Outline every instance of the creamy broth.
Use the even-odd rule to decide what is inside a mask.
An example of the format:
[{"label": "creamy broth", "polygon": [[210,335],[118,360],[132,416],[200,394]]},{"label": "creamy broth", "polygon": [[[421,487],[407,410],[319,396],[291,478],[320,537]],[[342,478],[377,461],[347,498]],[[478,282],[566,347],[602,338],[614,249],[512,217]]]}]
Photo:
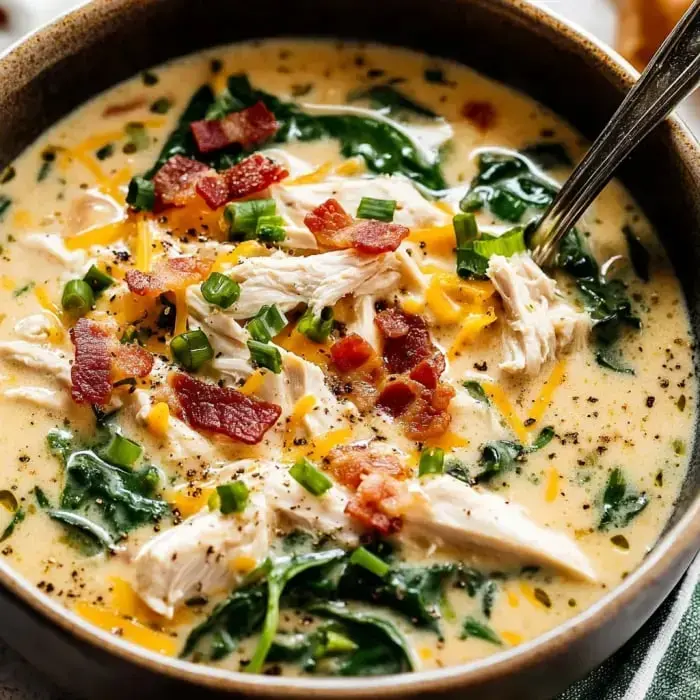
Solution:
[{"label": "creamy broth", "polygon": [[[647,219],[618,182],[607,187],[577,229],[608,280],[618,280],[641,328],[628,318],[612,349],[600,350],[601,325],[593,328],[575,277],[558,266],[548,271],[561,293],[523,301],[520,320],[504,298],[526,253],[501,258],[502,280],[492,259],[485,280],[457,276],[453,222],[466,193],[484,184],[484,155],[516,164],[521,175],[545,190],[563,179],[586,145],[571,128],[542,106],[461,66],[401,50],[362,45],[273,41],[222,48],[176,60],[115,87],[83,106],[36,140],[2,176],[3,214],[0,263],[1,445],[6,456],[0,486],[6,490],[0,527],[16,522],[2,543],[2,557],[43,592],[102,628],[167,655],[179,655],[192,629],[209,618],[215,604],[238,591],[265,587],[264,561],[307,551],[354,550],[362,543],[383,560],[368,577],[375,592],[346,605],[390,621],[412,650],[406,655],[373,626],[339,626],[328,639],[327,617],[311,614],[297,598],[283,605],[277,635],[289,655],[316,629],[326,651],[306,651],[307,671],[276,645],[261,668],[281,673],[379,673],[424,668],[464,663],[533,639],[590,606],[639,565],[667,522],[683,479],[692,442],[695,399],[691,333],[680,285]],[[274,197],[287,243],[228,241],[223,207],[213,211],[198,195],[156,213],[136,212],[125,204],[129,179],[149,171],[195,90],[208,82],[220,96],[230,75],[243,74],[256,89],[298,104],[305,115],[354,114],[397,130],[427,158],[437,158],[446,186],[438,195],[404,177],[381,178],[360,155],[342,154],[338,138],[260,144],[256,147],[290,172],[282,183],[250,194],[253,199]],[[289,405],[274,400],[272,369],[253,369],[236,336],[251,316],[231,315],[204,300],[204,317],[191,300],[213,269],[240,281],[240,305],[281,303],[284,293],[247,300],[246,289],[266,289],[262,266],[291,253],[304,262],[296,278],[313,278],[314,235],[301,223],[312,208],[334,196],[354,218],[359,196],[398,201],[394,221],[411,229],[397,252],[367,253],[362,260],[390,260],[364,287],[356,285],[332,304],[336,325],[329,340],[314,342],[294,330],[308,298],[286,308],[287,327],[265,347],[283,347],[281,386]],[[166,376],[179,370],[168,349],[173,336],[187,330],[204,329],[216,353],[193,377],[281,405],[281,416],[256,445],[205,431],[179,410]],[[158,358],[149,378],[123,371],[108,404],[97,413],[70,398],[76,312],[62,308],[65,283],[82,278],[93,263],[114,280],[84,317],[104,329],[111,357],[135,338]],[[103,452],[110,433],[119,431],[144,449],[132,469],[146,475],[136,488],[159,516],[128,530],[98,513],[110,497],[89,494],[90,511],[66,501],[67,470],[47,445],[47,435],[56,430],[113,461],[122,451]],[[379,526],[340,506],[332,528],[311,510],[337,491],[341,506],[358,498],[358,485],[343,482],[328,456],[333,448],[362,442],[368,451],[388,454],[403,470],[369,507]],[[426,354],[439,350],[448,360],[439,382],[450,405],[438,407],[437,390],[405,377],[418,362],[380,377],[382,343],[405,343],[398,353],[404,362],[412,349],[407,337],[385,341],[374,319],[388,307],[425,319],[430,337]],[[256,530],[255,539],[209,554],[221,586],[197,580],[206,566],[181,575],[196,580],[183,596],[163,596],[159,582],[198,544],[196,532],[162,554],[155,544],[171,529],[183,533],[202,516],[230,531]],[[128,271],[154,272],[160,261],[191,255],[207,263],[187,292],[164,284],[165,298],[132,294]],[[510,199],[496,185],[488,202],[472,202],[483,242],[525,223],[541,209],[512,214],[522,200]],[[198,640],[188,657],[237,670],[257,657],[260,619],[211,659],[211,636]],[[509,343],[520,344],[524,332],[546,324],[554,350],[522,368],[502,368]],[[375,347],[373,374],[345,373],[329,348],[354,334]],[[299,486],[285,471],[304,457],[335,486],[320,496],[304,493],[311,506],[288,503]],[[400,374],[413,402],[401,417],[374,407],[388,377]],[[405,107],[393,113],[368,99],[367,88],[389,85],[389,99],[402,95],[428,109],[422,116]],[[227,494],[211,499],[217,484],[246,483],[250,492],[243,513],[220,513]],[[422,607],[391,583],[410,563],[429,601]],[[423,435],[406,427],[418,400],[447,425]],[[562,144],[554,163],[519,159],[517,152],[539,143]],[[74,525],[76,512],[115,540],[110,552]],[[644,282],[639,246],[631,260],[625,230],[633,232],[649,255],[649,280]],[[355,645],[370,647],[378,635],[383,656],[363,663],[353,656]],[[321,278],[340,281],[345,271],[317,263]],[[298,392],[290,365],[298,353],[304,385]],[[545,276],[522,286],[526,293],[554,284]],[[431,457],[444,474],[417,476]],[[283,469],[282,496],[266,492]],[[435,488],[433,509],[419,517],[430,488]],[[360,482],[387,478],[372,466]],[[391,541],[394,552],[374,548],[378,539]],[[249,516],[258,497],[266,499],[255,519]],[[206,324],[224,316],[228,331]],[[311,381],[315,367],[322,371],[320,388]],[[322,539],[312,546],[298,529]],[[386,105],[386,88],[374,100]]]}]

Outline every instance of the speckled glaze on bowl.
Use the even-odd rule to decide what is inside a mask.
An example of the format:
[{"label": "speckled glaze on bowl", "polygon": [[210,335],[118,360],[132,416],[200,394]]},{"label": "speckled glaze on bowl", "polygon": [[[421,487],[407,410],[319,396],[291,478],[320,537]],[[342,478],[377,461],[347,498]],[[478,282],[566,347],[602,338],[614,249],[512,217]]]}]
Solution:
[{"label": "speckled glaze on bowl", "polygon": [[[396,44],[457,60],[533,96],[567,119],[589,138],[596,135],[636,77],[634,71],[615,54],[557,18],[519,0],[268,0],[265,6],[239,0],[104,0],[89,4],[34,34],[0,60],[0,168],[12,159],[42,131],[86,99],[130,75],[172,57],[222,43],[267,36],[325,36]],[[401,676],[369,679],[281,678],[226,672],[156,655],[91,627],[31,585],[0,560],[0,635],[57,684],[89,699],[185,697],[185,692],[204,698],[222,696],[285,698],[409,698],[414,697],[540,700],[553,697],[624,644],[649,617],[680,578],[700,545],[700,462],[696,440],[688,477],[673,517],[663,537],[641,567],[601,601],[558,628],[526,644],[462,666]],[[679,121],[671,119],[658,129],[622,168],[621,176],[658,229],[683,284],[696,339],[700,329],[700,183],[700,150]]]}]

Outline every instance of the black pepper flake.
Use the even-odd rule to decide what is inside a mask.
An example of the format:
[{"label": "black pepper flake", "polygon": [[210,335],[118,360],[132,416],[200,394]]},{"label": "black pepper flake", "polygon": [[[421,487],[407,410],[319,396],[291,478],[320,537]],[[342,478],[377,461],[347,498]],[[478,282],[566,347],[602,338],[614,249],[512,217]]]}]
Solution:
[{"label": "black pepper flake", "polygon": [[655,397],[653,396],[648,396],[646,400],[646,406],[651,409],[654,405],[655,401]]}]

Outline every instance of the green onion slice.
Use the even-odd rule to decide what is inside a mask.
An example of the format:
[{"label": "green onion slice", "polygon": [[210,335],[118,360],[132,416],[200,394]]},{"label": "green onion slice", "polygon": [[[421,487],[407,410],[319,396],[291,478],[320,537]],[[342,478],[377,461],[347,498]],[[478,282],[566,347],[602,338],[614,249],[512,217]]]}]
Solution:
[{"label": "green onion slice", "polygon": [[229,203],[225,208],[224,213],[224,217],[229,225],[229,231],[232,236],[236,237],[241,234],[246,240],[255,238],[258,224],[258,220],[262,217],[274,216],[276,211],[276,205],[274,199],[260,199]]},{"label": "green onion slice", "polygon": [[213,272],[209,276],[207,280],[203,282],[200,288],[203,297],[209,303],[224,309],[228,308],[240,298],[240,285],[229,277],[219,272]]},{"label": "green onion slice", "polygon": [[85,280],[71,280],[65,284],[62,296],[62,305],[63,309],[79,316],[83,316],[90,311],[95,301],[92,287]]},{"label": "green onion slice", "polygon": [[92,289],[96,293],[103,291],[113,285],[115,281],[112,277],[98,268],[94,265],[92,265],[86,274],[83,279]]},{"label": "green onion slice", "polygon": [[424,449],[421,454],[419,464],[419,476],[423,476],[431,474],[439,474],[443,473],[445,454],[442,448],[435,447]]},{"label": "green onion slice", "polygon": [[393,220],[397,202],[394,200],[379,199],[367,197],[363,197],[360,202],[357,212],[357,218],[370,219],[388,222]]},{"label": "green onion slice", "polygon": [[268,369],[274,373],[279,374],[282,368],[282,359],[278,348],[274,345],[264,342],[253,340],[247,342],[253,364],[258,367],[262,367]]},{"label": "green onion slice", "polygon": [[218,497],[219,508],[222,514],[237,513],[243,512],[247,505],[249,498],[249,490],[245,483],[239,480],[216,487],[216,493]]},{"label": "green onion slice", "polygon": [[303,487],[308,491],[315,496],[321,496],[332,487],[332,483],[330,479],[313,465],[308,459],[301,457],[289,470],[290,475]]},{"label": "green onion slice", "polygon": [[360,546],[352,554],[350,558],[351,563],[366,569],[380,578],[384,578],[390,571],[390,566],[384,561],[365,548]]},{"label": "green onion slice", "polygon": [[186,332],[174,337],[171,341],[170,348],[173,359],[181,366],[187,370],[192,371],[196,371],[206,362],[212,359],[214,354],[213,350],[205,333],[201,329]]},{"label": "green onion slice", "polygon": [[258,218],[256,226],[256,236],[260,241],[272,243],[277,243],[285,240],[286,236],[286,232],[284,228],[284,219],[279,216],[270,216],[266,215]]},{"label": "green onion slice", "polygon": [[479,236],[479,230],[474,213],[461,213],[453,216],[453,225],[455,232],[457,247],[460,248],[468,245],[474,242]]},{"label": "green onion slice", "polygon": [[517,227],[508,231],[499,237],[490,239],[483,239],[474,241],[473,246],[474,252],[487,259],[493,255],[501,255],[507,257],[527,250],[524,237],[524,231],[521,227]]},{"label": "green onion slice", "polygon": [[318,343],[322,343],[326,341],[332,332],[334,321],[334,316],[332,307],[324,307],[319,315],[315,315],[309,307],[299,320],[296,328],[298,332],[304,335],[311,340]]},{"label": "green onion slice", "polygon": [[266,305],[261,307],[256,316],[247,323],[246,329],[254,340],[262,343],[266,343],[281,332],[286,326],[288,322],[286,316],[279,309],[276,305]]},{"label": "green onion slice", "polygon": [[155,204],[155,186],[153,182],[144,178],[139,176],[134,176],[130,181],[126,200],[129,205],[134,209],[138,211],[152,211]]},{"label": "green onion slice", "polygon": [[101,456],[108,462],[114,465],[126,468],[131,468],[134,463],[140,458],[143,452],[143,448],[135,442],[115,432],[106,446],[101,452]]}]

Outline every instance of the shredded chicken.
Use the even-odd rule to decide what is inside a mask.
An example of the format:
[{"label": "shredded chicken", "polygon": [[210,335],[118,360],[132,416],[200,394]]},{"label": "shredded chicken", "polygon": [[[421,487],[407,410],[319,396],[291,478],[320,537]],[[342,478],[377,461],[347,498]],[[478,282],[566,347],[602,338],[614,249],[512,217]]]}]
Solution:
[{"label": "shredded chicken", "polygon": [[225,313],[235,319],[249,318],[255,315],[261,306],[275,304],[285,313],[301,304],[307,304],[317,314],[326,306],[331,306],[347,295],[382,294],[394,289],[399,282],[398,263],[394,253],[372,256],[364,255],[353,250],[341,250],[303,257],[294,257],[279,253],[269,257],[248,259],[232,268],[229,273],[232,278],[241,283],[241,298]]},{"label": "shredded chicken", "polygon": [[42,373],[47,373],[66,386],[71,386],[71,373],[69,360],[64,353],[37,344],[24,341],[7,341],[0,343],[0,356]]},{"label": "shredded chicken", "polygon": [[506,311],[507,325],[504,335],[506,358],[499,366],[509,372],[524,372],[529,375],[537,375],[544,364],[556,358],[558,354],[573,346],[577,346],[582,343],[590,329],[590,319],[585,313],[577,312],[559,296],[556,283],[541,270],[526,252],[508,258],[498,255],[490,257],[487,273],[501,297]]},{"label": "shredded chicken", "polygon": [[32,386],[22,386],[3,390],[2,395],[9,399],[23,401],[45,409],[65,411],[68,407],[69,403],[69,393],[62,391],[58,391],[44,387]]},{"label": "shredded chicken", "polygon": [[528,517],[523,508],[494,494],[479,491],[448,475],[444,475],[407,483],[413,499],[402,514],[404,527],[399,536],[426,542],[434,546],[437,539],[461,548],[477,547],[504,553],[524,563],[547,565],[579,579],[596,581],[596,574],[588,558],[570,538],[563,534],[538,525]]},{"label": "shredded chicken", "polygon": [[28,341],[36,343],[47,342],[56,326],[57,319],[54,315],[47,311],[37,313],[32,314],[22,318],[17,321],[14,327],[15,333],[21,338]]},{"label": "shredded chicken", "polygon": [[20,241],[26,247],[46,254],[54,260],[66,266],[68,270],[77,272],[82,270],[85,266],[87,257],[85,251],[80,250],[72,251],[65,246],[64,239],[58,234],[33,233],[22,237]]}]

